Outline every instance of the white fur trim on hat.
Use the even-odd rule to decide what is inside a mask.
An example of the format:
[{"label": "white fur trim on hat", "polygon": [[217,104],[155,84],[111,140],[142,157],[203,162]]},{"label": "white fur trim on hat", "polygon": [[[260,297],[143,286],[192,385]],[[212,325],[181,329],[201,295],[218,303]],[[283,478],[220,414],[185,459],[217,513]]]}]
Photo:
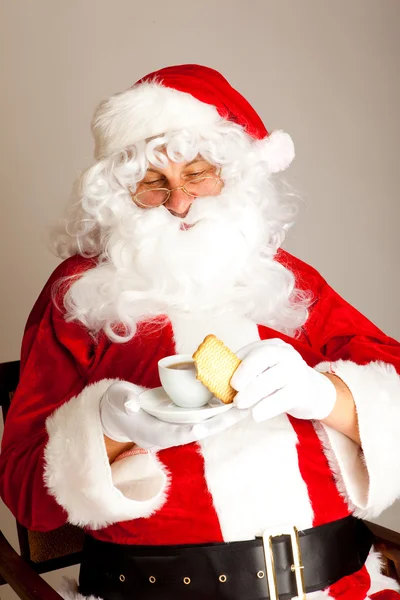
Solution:
[{"label": "white fur trim on hat", "polygon": [[[143,82],[124,92],[115,95],[100,104],[93,117],[92,128],[95,141],[95,159],[100,160],[112,154],[123,150],[136,143],[167,132],[187,129],[204,135],[214,125],[223,120],[214,106],[200,101],[190,94],[172,89],[155,82]],[[271,174],[287,169],[294,157],[294,146],[290,136],[282,131],[275,131],[260,141],[255,141]]]},{"label": "white fur trim on hat", "polygon": [[110,384],[117,380],[105,379],[84,388],[80,394],[74,397],[59,408],[46,420],[46,428],[49,436],[44,455],[46,464],[44,477],[47,488],[68,514],[68,521],[73,524],[98,529],[117,522],[150,516],[165,503],[169,477],[155,455],[128,456],[110,466],[105,446],[99,408],[100,401]]},{"label": "white fur trim on hat", "polygon": [[139,141],[170,131],[178,130],[187,128],[201,133],[205,128],[221,120],[215,107],[200,101],[189,94],[165,87],[157,83],[145,82],[135,86],[124,92],[115,95],[100,104],[94,115],[92,123],[92,129],[95,140],[95,157],[99,160],[109,155],[122,150]]}]

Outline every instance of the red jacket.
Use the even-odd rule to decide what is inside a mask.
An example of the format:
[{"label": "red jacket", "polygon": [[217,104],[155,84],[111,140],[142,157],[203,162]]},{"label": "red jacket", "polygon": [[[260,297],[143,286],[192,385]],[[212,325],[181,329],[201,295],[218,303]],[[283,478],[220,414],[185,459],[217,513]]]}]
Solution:
[{"label": "red jacket", "polygon": [[[370,517],[377,515],[400,495],[400,346],[334,292],[317,271],[283,251],[278,257],[296,276],[297,287],[311,291],[314,297],[309,317],[296,340],[240,317],[202,323],[197,314],[184,320],[174,314],[163,328],[150,328],[142,324],[132,341],[122,344],[112,343],[103,335],[96,342],[82,325],[67,322],[51,298],[52,285],[62,276],[79,273],[96,265],[94,261],[76,256],[62,263],[47,282],[29,317],[22,345],[21,379],[8,415],[0,460],[1,496],[20,522],[32,530],[52,530],[68,521],[89,528],[93,535],[103,540],[136,544],[180,544],[250,539],[270,526],[290,522],[303,529],[353,514]],[[282,415],[263,424],[246,420],[228,431],[199,443],[169,449],[152,456],[144,454],[126,456],[109,466],[103,440],[98,407],[102,395],[112,381],[120,378],[147,388],[160,386],[156,364],[162,356],[194,350],[206,333],[215,333],[234,349],[254,340],[278,337],[292,344],[310,365],[322,371],[332,368],[350,388],[357,407],[363,452],[346,437],[330,428]],[[371,582],[366,567],[360,573],[331,586],[330,597],[356,600],[365,598]],[[369,568],[376,590],[391,587],[371,562]]]}]

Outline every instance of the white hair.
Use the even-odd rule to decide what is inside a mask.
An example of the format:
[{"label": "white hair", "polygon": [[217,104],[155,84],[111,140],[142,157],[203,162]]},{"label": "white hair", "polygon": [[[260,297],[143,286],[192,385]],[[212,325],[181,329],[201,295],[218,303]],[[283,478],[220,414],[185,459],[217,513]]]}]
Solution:
[{"label": "white hair", "polygon": [[[62,234],[58,234],[54,245],[57,255],[64,258],[77,254],[87,257],[96,257],[97,265],[72,281],[63,299],[67,320],[80,321],[96,336],[102,329],[113,342],[123,342],[133,338],[138,323],[144,319],[163,319],[170,309],[185,311],[238,311],[252,318],[258,323],[292,335],[307,320],[310,297],[295,288],[295,275],[273,258],[294,221],[297,205],[293,196],[278,190],[279,180],[273,179],[259,149],[259,142],[248,136],[239,125],[222,120],[201,134],[186,130],[170,132],[136,144],[99,161],[85,171],[75,187],[75,198]],[[169,160],[180,162],[192,160],[198,155],[220,168],[224,186],[220,196],[195,199],[185,222],[196,226],[186,231],[181,230],[181,222],[163,207],[144,210],[133,204],[130,193],[144,177],[149,164],[162,168],[167,166]]]}]

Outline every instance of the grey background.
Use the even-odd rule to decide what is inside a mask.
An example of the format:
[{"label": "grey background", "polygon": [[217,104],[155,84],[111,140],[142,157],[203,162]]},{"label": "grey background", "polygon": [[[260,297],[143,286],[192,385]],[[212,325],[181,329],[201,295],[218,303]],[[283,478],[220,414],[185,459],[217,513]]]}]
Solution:
[{"label": "grey background", "polygon": [[[400,338],[398,258],[399,254],[398,224],[400,219],[398,192],[400,69],[400,0],[253,0],[247,1],[207,0],[197,3],[180,0],[147,3],[130,0],[34,0],[0,0],[0,53],[1,75],[0,115],[1,147],[1,234],[2,270],[0,362],[18,358],[23,327],[28,313],[48,276],[58,262],[46,249],[48,228],[59,218],[68,199],[73,178],[91,161],[92,147],[89,124],[93,110],[101,99],[130,86],[140,76],[168,64],[196,62],[219,69],[252,103],[270,130],[281,128],[291,133],[297,147],[297,157],[287,176],[304,201],[298,222],[285,247],[320,270],[337,291],[391,336]],[[384,524],[400,531],[400,508],[396,504],[378,520]],[[2,506],[0,520],[8,538],[15,544],[15,528],[9,512]],[[14,598],[12,591],[1,587],[0,595],[3,600]],[[60,572],[45,577],[55,585]]]}]

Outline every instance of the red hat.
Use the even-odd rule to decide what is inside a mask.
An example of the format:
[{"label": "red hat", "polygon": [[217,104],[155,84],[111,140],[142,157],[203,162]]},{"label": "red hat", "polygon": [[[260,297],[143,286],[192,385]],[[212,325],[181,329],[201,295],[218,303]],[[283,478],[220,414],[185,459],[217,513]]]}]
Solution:
[{"label": "red hat", "polygon": [[142,78],[127,91],[115,95],[100,104],[94,116],[92,127],[96,145],[95,155],[98,160],[121,150],[139,141],[173,130],[188,129],[204,134],[211,127],[223,119],[239,124],[251,137],[264,142],[257,144],[270,172],[277,172],[285,169],[291,162],[294,156],[294,147],[289,135],[279,130],[269,134],[258,114],[241,94],[234,89],[220,73],[208,67],[197,65],[178,65],[164,68],[149,74]]}]

